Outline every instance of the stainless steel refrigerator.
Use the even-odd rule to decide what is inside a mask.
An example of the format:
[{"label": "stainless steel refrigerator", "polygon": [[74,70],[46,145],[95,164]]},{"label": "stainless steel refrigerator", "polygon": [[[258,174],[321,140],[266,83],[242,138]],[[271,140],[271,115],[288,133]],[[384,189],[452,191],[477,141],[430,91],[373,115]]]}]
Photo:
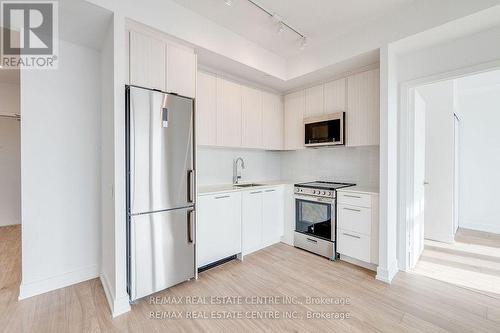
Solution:
[{"label": "stainless steel refrigerator", "polygon": [[190,98],[132,86],[126,86],[126,135],[127,175],[127,222],[128,290],[131,301],[138,299],[195,277],[195,189],[194,108],[194,101]]}]

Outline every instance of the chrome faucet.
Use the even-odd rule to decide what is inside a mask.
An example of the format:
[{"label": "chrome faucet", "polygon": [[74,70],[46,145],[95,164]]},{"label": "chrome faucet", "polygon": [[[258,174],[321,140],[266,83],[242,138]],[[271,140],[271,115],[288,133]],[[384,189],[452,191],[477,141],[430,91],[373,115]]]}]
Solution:
[{"label": "chrome faucet", "polygon": [[241,173],[242,172],[238,172],[238,162],[241,161],[241,168],[245,170],[245,166],[244,161],[241,157],[239,157],[233,160],[233,184],[238,184],[238,181],[242,178]]}]

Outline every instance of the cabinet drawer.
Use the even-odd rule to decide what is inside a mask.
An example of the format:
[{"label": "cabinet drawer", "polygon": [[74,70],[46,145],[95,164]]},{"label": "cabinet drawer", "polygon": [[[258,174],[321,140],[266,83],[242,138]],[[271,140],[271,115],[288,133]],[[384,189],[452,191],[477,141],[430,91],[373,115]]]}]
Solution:
[{"label": "cabinet drawer", "polygon": [[371,195],[352,192],[338,192],[337,195],[337,200],[339,204],[344,204],[363,207],[371,208]]},{"label": "cabinet drawer", "polygon": [[369,263],[371,259],[370,254],[370,237],[368,236],[351,231],[347,231],[339,228],[337,238],[338,253]]},{"label": "cabinet drawer", "polygon": [[334,243],[329,241],[320,239],[303,234],[298,232],[294,232],[294,246],[300,248],[304,249],[311,252],[333,259],[334,255]]},{"label": "cabinet drawer", "polygon": [[352,231],[366,235],[371,235],[371,209],[369,208],[360,207],[342,204],[339,204],[337,218],[338,226],[340,229]]}]

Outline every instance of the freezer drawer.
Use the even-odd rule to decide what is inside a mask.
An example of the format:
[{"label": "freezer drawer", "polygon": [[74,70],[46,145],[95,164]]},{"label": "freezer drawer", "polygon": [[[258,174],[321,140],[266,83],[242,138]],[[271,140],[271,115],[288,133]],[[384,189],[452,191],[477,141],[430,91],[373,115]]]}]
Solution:
[{"label": "freezer drawer", "polygon": [[187,208],[134,216],[131,217],[130,232],[130,294],[131,300],[135,300],[185,281],[195,276],[195,252],[194,248],[195,218],[193,208]]},{"label": "freezer drawer", "polygon": [[130,214],[136,214],[190,206],[194,201],[194,190],[195,186],[194,173],[193,129],[194,119],[192,100],[174,95],[135,87],[130,87],[128,91],[128,141],[128,161],[130,200]]}]

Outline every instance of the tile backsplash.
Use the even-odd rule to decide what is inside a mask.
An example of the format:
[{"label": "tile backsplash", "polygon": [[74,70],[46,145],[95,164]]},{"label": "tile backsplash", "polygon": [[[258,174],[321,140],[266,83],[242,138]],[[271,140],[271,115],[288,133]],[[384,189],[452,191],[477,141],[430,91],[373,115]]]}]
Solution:
[{"label": "tile backsplash", "polygon": [[344,182],[353,182],[357,184],[368,186],[379,186],[379,147],[375,146],[354,148],[344,147],[338,147],[279,152],[230,148],[198,147],[198,185],[224,184],[232,182],[232,164],[234,159],[240,156],[244,159],[246,168],[242,172],[242,182],[281,180],[305,181],[312,180],[322,180]]}]

